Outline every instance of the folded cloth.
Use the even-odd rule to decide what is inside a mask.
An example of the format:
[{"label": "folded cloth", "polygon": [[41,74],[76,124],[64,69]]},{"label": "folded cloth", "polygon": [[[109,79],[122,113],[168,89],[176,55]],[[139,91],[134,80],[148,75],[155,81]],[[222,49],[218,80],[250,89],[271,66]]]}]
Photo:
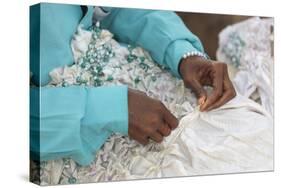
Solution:
[{"label": "folded cloth", "polygon": [[[66,85],[107,85],[126,84],[130,87],[144,92],[151,97],[161,100],[180,121],[178,128],[160,144],[151,141],[148,145],[143,146],[126,136],[115,134],[108,139],[96,156],[96,160],[89,166],[85,167],[80,166],[70,159],[62,159],[40,163],[41,184],[61,184],[95,182],[117,180],[127,180],[131,179],[165,177],[211,174],[259,171],[273,170],[273,124],[271,116],[258,104],[244,97],[239,95],[220,108],[207,112],[199,112],[194,94],[184,86],[182,81],[172,76],[171,73],[154,63],[152,59],[146,51],[139,47],[119,45],[108,31],[102,30],[97,38],[93,41],[89,32],[80,30],[72,42],[72,47],[76,61],[74,65],[55,69],[49,75],[53,78],[48,87],[62,87]],[[85,55],[90,53],[105,54],[109,55],[106,61],[98,59],[87,61]],[[93,77],[91,71],[103,72],[99,76]],[[96,52],[87,49],[95,46]],[[32,163],[35,169],[36,164]]]},{"label": "folded cloth", "polygon": [[258,17],[254,17],[227,27],[220,32],[219,37],[219,47],[217,51],[217,59],[230,65],[232,74],[231,75],[236,90],[242,95],[252,99],[259,103],[273,116],[273,50],[273,29],[274,23],[272,18],[262,19]]}]

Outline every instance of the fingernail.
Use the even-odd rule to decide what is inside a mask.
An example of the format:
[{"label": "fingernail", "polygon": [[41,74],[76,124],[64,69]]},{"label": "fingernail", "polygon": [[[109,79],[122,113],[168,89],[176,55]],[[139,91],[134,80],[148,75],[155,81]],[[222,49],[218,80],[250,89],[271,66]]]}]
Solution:
[{"label": "fingernail", "polygon": [[200,104],[199,109],[202,113],[204,110],[203,106],[201,105]]},{"label": "fingernail", "polygon": [[198,102],[200,106],[204,104],[206,100],[205,96],[203,96],[199,98],[198,101]]}]

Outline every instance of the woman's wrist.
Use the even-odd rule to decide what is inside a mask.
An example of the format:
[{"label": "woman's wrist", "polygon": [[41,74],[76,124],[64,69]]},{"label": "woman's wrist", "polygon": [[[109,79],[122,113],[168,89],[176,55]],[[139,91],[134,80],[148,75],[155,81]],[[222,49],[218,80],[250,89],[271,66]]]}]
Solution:
[{"label": "woman's wrist", "polygon": [[203,57],[207,59],[207,55],[206,57],[205,53],[198,51],[189,51],[191,52],[186,52],[185,55],[184,53],[182,58],[184,59],[195,56]]},{"label": "woman's wrist", "polygon": [[199,56],[189,56],[191,57],[183,58],[182,58],[179,64],[178,70],[179,68],[179,73],[181,76],[183,78],[185,70],[190,64],[196,64],[207,63],[211,60],[206,59],[205,57]]}]

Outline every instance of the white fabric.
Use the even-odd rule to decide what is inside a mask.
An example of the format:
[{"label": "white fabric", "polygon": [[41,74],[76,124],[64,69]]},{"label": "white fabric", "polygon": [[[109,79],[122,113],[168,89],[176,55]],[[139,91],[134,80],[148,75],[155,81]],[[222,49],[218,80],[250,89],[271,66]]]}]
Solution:
[{"label": "white fabric", "polygon": [[264,108],[273,116],[273,44],[273,35],[272,31],[273,25],[273,19],[262,19],[255,17],[239,23],[229,26],[219,34],[219,48],[217,52],[217,58],[218,60],[229,64],[237,68],[236,72],[233,76],[233,82],[237,91],[242,95],[256,100],[258,99]]},{"label": "white fabric", "polygon": [[72,41],[76,41],[72,43],[71,44],[72,51],[73,53],[74,61],[77,62],[79,57],[80,57],[87,51],[88,47],[88,45],[92,37],[92,33],[85,30],[81,29],[81,27],[78,27],[77,33],[79,34],[75,35],[74,34]]},{"label": "white fabric", "polygon": [[[269,114],[256,103],[244,97],[239,95],[221,108],[207,112],[200,112],[196,106],[196,99],[189,89],[185,88],[183,82],[172,76],[168,71],[164,70],[155,64],[147,52],[138,47],[133,49],[132,53],[138,57],[145,57],[145,64],[149,66],[147,70],[136,61],[128,63],[126,58],[129,54],[129,49],[121,46],[112,38],[112,34],[107,31],[103,30],[100,38],[96,41],[96,45],[111,44],[115,53],[115,57],[111,58],[109,63],[104,64],[104,77],[113,76],[113,81],[105,81],[103,85],[126,84],[133,88],[146,92],[150,96],[161,100],[180,121],[179,127],[159,145],[151,141],[147,146],[143,146],[125,136],[115,134],[110,137],[96,156],[96,160],[92,165],[85,167],[79,167],[71,160],[63,159],[45,162],[41,169],[41,184],[67,184],[73,176],[77,179],[76,183],[147,178],[228,173],[273,170],[273,122]],[[76,84],[76,75],[89,75],[76,64],[70,67],[61,67],[51,72],[52,81],[50,84],[54,86],[61,86],[62,80],[66,80],[69,84]],[[89,32],[80,30],[71,43],[75,58],[86,52],[85,46],[90,43]],[[86,76],[89,86],[91,79]],[[140,81],[135,83],[137,77]]]},{"label": "white fabric", "polygon": [[[114,180],[182,176],[242,172],[265,171],[273,169],[273,152],[272,121],[270,115],[259,106],[248,99],[238,96],[232,101],[220,108],[207,113],[201,112],[197,109],[182,118],[179,126],[162,144],[156,145],[152,142],[148,147],[143,147],[132,143],[128,140],[121,141],[122,137],[111,138],[105,145],[103,149],[99,154],[100,157],[95,164],[93,171],[97,174],[93,179],[95,181],[100,181],[102,177],[110,177]],[[110,161],[104,169],[103,161]],[[106,179],[101,180],[106,181]]]}]

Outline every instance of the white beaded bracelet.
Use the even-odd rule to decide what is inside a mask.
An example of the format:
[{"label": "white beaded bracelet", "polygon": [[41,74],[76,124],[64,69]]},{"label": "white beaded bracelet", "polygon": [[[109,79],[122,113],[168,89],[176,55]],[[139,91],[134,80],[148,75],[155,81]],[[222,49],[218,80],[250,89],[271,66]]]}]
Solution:
[{"label": "white beaded bracelet", "polygon": [[190,51],[192,52],[188,52],[184,54],[182,58],[185,59],[192,56],[198,56],[203,57],[207,59],[206,55],[204,53],[197,51]]}]

